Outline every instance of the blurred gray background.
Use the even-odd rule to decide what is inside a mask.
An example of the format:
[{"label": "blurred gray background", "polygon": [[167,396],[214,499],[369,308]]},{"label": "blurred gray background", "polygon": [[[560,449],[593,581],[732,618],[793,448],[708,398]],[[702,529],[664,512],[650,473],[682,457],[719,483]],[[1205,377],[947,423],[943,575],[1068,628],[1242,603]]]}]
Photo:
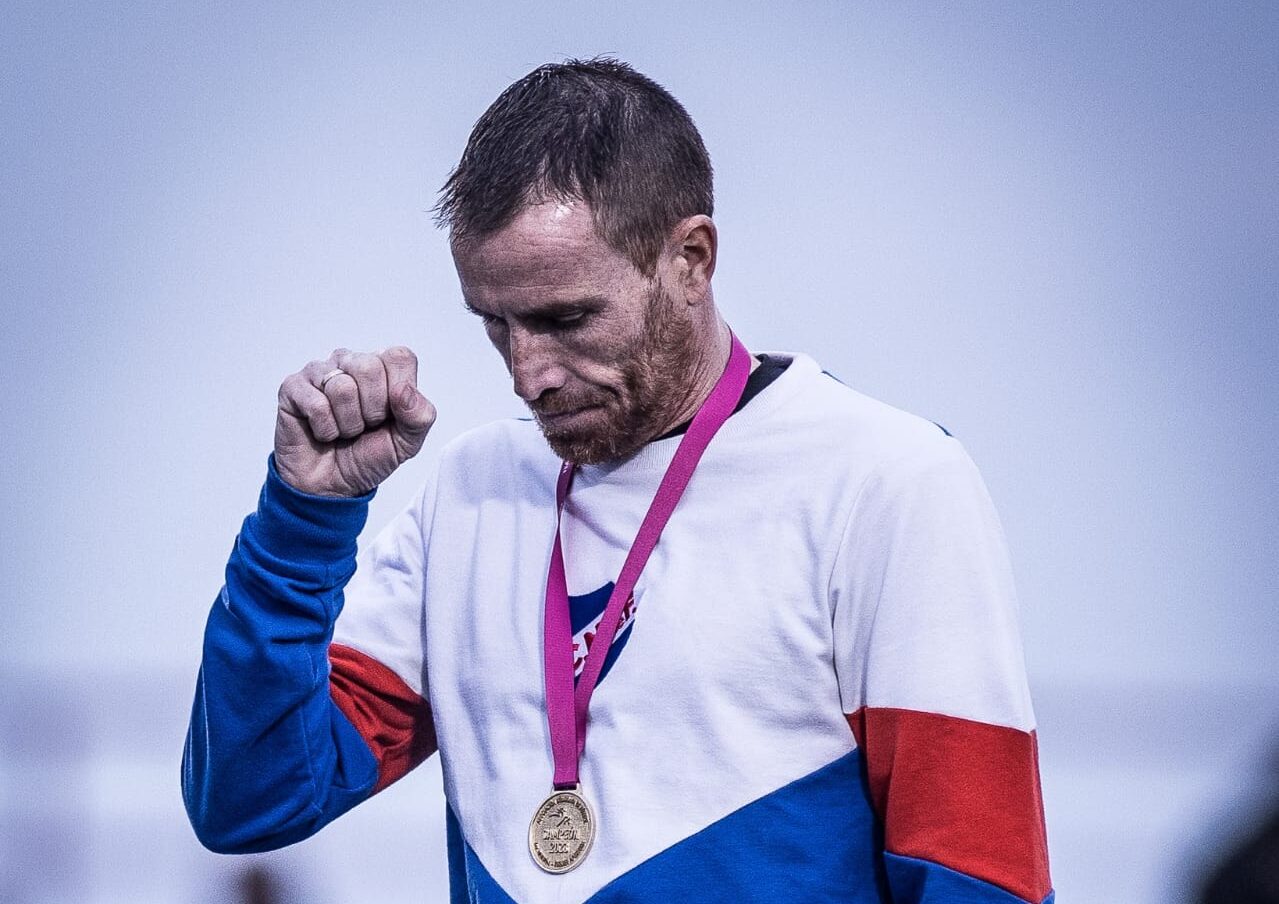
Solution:
[{"label": "blurred gray background", "polygon": [[330,903],[445,901],[443,810],[438,767],[432,763],[298,847],[262,858],[220,858],[199,848],[182,813],[177,772],[204,621],[240,520],[254,506],[271,441],[276,387],[284,375],[335,347],[414,346],[440,417],[426,452],[378,492],[369,526],[375,530],[407,502],[443,441],[476,424],[522,411],[498,358],[461,304],[445,241],[427,214],[475,119],[507,83],[544,61],[614,52],[670,88],[699,122],[716,167],[721,250],[716,299],[753,350],[804,350],[855,388],[948,426],[981,466],[1007,528],[1021,593],[1026,654],[1036,702],[1053,873],[1061,904],[1190,902],[1200,871],[1274,799],[1267,767],[1279,742],[1279,486],[1274,471],[1279,412],[1274,350],[1279,337],[1279,5],[1270,2],[1193,4],[672,3],[82,4],[9,2],[0,11],[0,426],[0,490],[0,901],[11,902],[240,902],[251,866],[274,880],[277,900]]}]

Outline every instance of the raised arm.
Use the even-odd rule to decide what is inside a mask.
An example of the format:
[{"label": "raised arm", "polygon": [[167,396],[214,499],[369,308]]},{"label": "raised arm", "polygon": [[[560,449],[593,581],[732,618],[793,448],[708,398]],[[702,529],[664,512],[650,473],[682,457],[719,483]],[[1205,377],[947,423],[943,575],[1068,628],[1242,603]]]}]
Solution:
[{"label": "raised arm", "polygon": [[[401,656],[390,667],[354,643],[332,644],[334,626],[356,567],[356,542],[376,486],[419,450],[435,417],[433,405],[416,389],[416,358],[401,347],[376,354],[357,354],[341,350],[287,378],[280,388],[274,451],[257,510],[246,519],[228,562],[226,580],[209,616],[182,772],[183,797],[196,834],[207,847],[223,853],[269,850],[301,840],[406,772],[435,749],[425,692]],[[387,625],[419,618],[425,493],[374,542],[353,592],[366,626],[381,617]],[[390,570],[401,577],[379,580],[379,572]]]}]

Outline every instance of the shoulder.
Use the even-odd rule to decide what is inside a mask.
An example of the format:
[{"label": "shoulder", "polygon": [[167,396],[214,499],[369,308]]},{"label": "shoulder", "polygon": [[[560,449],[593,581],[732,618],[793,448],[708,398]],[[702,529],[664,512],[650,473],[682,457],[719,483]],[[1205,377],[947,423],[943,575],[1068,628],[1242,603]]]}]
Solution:
[{"label": "shoulder", "polygon": [[843,383],[805,354],[787,354],[791,360],[787,375],[790,386],[784,388],[784,402],[771,415],[783,434],[796,437],[826,457],[867,476],[905,473],[968,459],[960,442],[937,423],[869,396]]}]

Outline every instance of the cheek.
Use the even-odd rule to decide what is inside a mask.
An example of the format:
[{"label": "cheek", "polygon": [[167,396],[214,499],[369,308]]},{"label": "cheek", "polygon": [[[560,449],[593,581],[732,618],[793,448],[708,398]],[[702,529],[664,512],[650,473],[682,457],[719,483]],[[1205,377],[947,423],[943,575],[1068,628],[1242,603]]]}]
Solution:
[{"label": "cheek", "polygon": [[613,386],[626,382],[628,374],[634,367],[643,345],[643,338],[629,322],[612,318],[595,322],[589,327],[565,333],[560,339],[566,362],[571,360],[575,371],[589,382]]},{"label": "cheek", "polygon": [[624,357],[627,353],[626,349],[614,350],[601,354],[601,350],[593,349],[590,355],[574,356],[574,365],[569,368],[573,376],[596,392],[606,396],[611,400],[629,397],[633,381],[630,375],[630,362]]}]

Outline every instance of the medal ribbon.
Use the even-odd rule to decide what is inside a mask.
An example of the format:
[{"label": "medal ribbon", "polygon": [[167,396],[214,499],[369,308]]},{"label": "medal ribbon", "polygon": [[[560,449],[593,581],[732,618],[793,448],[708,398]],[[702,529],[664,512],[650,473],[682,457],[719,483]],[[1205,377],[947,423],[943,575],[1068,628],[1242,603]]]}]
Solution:
[{"label": "medal ribbon", "polygon": [[581,674],[575,686],[570,609],[560,533],[560,519],[577,466],[567,461],[562,465],[557,484],[557,525],[547,582],[544,629],[544,663],[549,727],[554,765],[554,786],[557,790],[577,786],[579,762],[585,746],[589,702],[619,625],[621,612],[661,534],[684,491],[699,460],[717,431],[733,412],[742,395],[751,368],[749,354],[734,335],[726,369],[693,418],[664,475],[630,549],[598,625]]}]

